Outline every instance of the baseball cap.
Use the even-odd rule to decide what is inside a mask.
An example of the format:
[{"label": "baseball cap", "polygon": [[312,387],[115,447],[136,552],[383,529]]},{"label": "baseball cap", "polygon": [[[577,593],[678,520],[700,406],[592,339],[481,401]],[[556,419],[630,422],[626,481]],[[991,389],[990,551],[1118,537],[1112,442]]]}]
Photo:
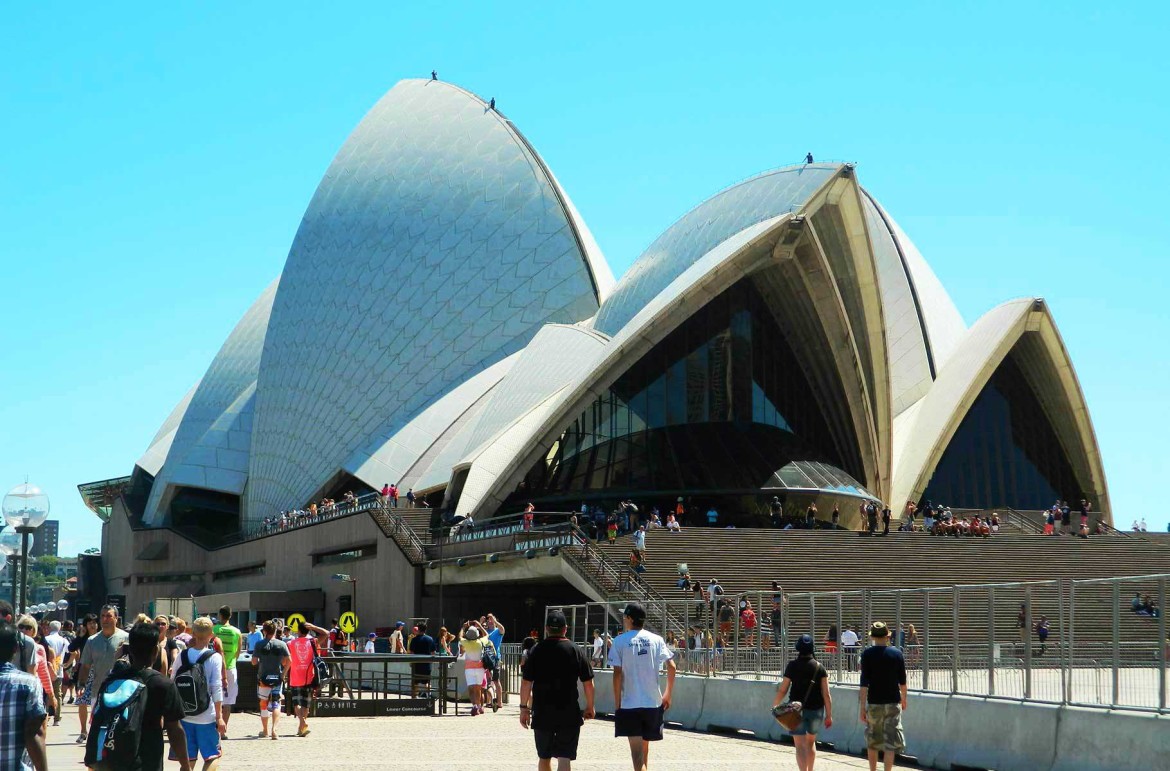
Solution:
[{"label": "baseball cap", "polygon": [[625,607],[623,611],[623,615],[628,617],[637,622],[641,622],[645,620],[646,616],[646,611],[639,603],[630,602]]},{"label": "baseball cap", "polygon": [[403,627],[405,626],[405,622],[401,621],[396,621],[395,623],[395,627]]},{"label": "baseball cap", "polygon": [[559,610],[551,610],[546,617],[546,627],[550,629],[563,629],[567,627],[567,619],[564,613]]},{"label": "baseball cap", "polygon": [[814,641],[810,634],[802,634],[795,644],[795,649],[798,653],[808,655],[814,653]]},{"label": "baseball cap", "polygon": [[372,632],[368,634],[369,639],[370,638],[373,639],[377,637],[377,634],[373,632]]},{"label": "baseball cap", "polygon": [[870,637],[877,638],[886,638],[889,634],[889,630],[887,626],[884,622],[877,621],[872,624],[869,634]]}]

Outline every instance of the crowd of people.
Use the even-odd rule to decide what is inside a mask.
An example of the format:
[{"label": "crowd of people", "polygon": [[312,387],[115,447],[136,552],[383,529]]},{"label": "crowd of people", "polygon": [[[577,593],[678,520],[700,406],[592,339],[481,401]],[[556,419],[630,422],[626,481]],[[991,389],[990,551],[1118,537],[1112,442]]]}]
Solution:
[{"label": "crowd of people", "polygon": [[1160,616],[1161,611],[1156,600],[1153,596],[1148,594],[1142,596],[1140,592],[1136,592],[1131,602],[1131,609],[1134,614],[1156,618]]},{"label": "crowd of people", "polygon": [[943,508],[941,512],[937,513],[937,519],[930,516],[924,517],[924,525],[927,531],[938,536],[967,537],[979,537],[988,538],[992,535],[999,532],[1001,525],[998,513],[994,512],[985,518],[979,512],[969,516],[956,517],[949,508]]},{"label": "crowd of people", "polygon": [[[232,609],[222,606],[214,618],[138,617],[124,624],[115,607],[107,606],[78,624],[13,617],[0,606],[0,701],[7,725],[21,729],[0,731],[0,768],[48,768],[45,740],[48,727],[59,724],[61,703],[79,703],[80,743],[86,744],[86,763],[93,767],[161,770],[168,739],[172,757],[182,769],[215,769],[221,757],[239,687],[235,670],[246,663],[255,668],[260,709],[258,738],[276,740],[285,700],[297,720],[296,736],[308,736],[310,702],[332,678],[320,668],[330,652],[356,650],[356,641],[334,621],[329,629],[304,621],[294,628],[274,618],[242,632],[231,625]],[[543,636],[531,631],[521,647],[520,725],[533,731],[541,768],[575,759],[581,724],[594,716],[593,670],[600,667],[614,670],[615,735],[628,740],[631,759],[638,768],[647,768],[651,743],[662,739],[665,714],[671,706],[677,662],[693,651],[718,651],[734,635],[749,647],[770,620],[774,645],[779,638],[785,599],[781,587],[773,582],[772,609],[765,619],[748,599],[727,597],[714,577],[698,593],[714,619],[694,625],[685,638],[657,636],[645,629],[646,611],[633,602],[622,609],[622,632],[594,629],[592,646],[583,649],[568,641],[566,616],[559,609],[548,613]],[[867,647],[852,626],[830,628],[823,641],[824,654],[848,656],[848,668],[861,670],[859,721],[864,725],[871,769],[885,752],[887,764],[904,745],[900,718],[906,707],[906,659],[903,653],[922,644],[912,624],[895,631],[876,621],[869,627]],[[455,635],[443,628],[432,638],[425,621],[395,623],[387,641],[389,652],[459,656],[475,716],[500,709],[504,627],[492,612],[463,623]],[[816,659],[814,638],[802,634],[777,686],[772,712],[793,735],[799,769],[811,771],[816,761],[816,735],[835,720],[825,666]],[[125,727],[109,713],[130,714],[125,707],[137,699],[143,717],[137,727],[134,762],[120,765]],[[412,663],[411,694],[425,696],[431,681],[430,664]],[[1134,612],[1158,614],[1149,597],[1134,596]],[[1033,627],[1043,643],[1048,623],[1041,615]],[[363,651],[375,652],[377,636],[370,634]],[[576,700],[579,682],[585,693],[584,707]],[[659,672],[666,671],[665,687],[659,682]]]},{"label": "crowd of people", "polygon": [[[663,727],[672,706],[678,658],[688,647],[670,634],[663,638],[645,629],[646,611],[639,603],[628,603],[622,610],[623,633],[613,637],[599,629],[594,630],[591,653],[567,641],[567,617],[558,609],[548,613],[544,640],[526,650],[520,701],[520,724],[533,730],[540,771],[551,771],[554,758],[559,771],[567,771],[576,758],[582,724],[594,716],[594,668],[607,666],[613,669],[614,736],[627,740],[633,768],[648,771],[651,744],[664,738]],[[858,666],[861,672],[858,720],[864,727],[869,767],[875,770],[880,760],[888,770],[892,768],[897,753],[906,747],[901,718],[908,706],[906,663],[887,626],[878,620],[869,629],[870,645],[862,650],[858,641]],[[787,665],[777,685],[772,714],[793,737],[799,771],[814,771],[817,734],[834,723],[833,704],[826,667],[815,658],[815,643],[810,635],[803,635],[795,642],[795,656]],[[578,699],[578,683],[584,695],[584,707]]]},{"label": "crowd of people", "polygon": [[[321,522],[339,516],[351,513],[360,505],[375,499],[380,503],[396,508],[400,505],[400,492],[397,485],[386,483],[379,492],[357,496],[353,491],[345,492],[340,500],[325,496],[319,501],[310,502],[306,507],[283,511],[264,518],[257,531],[257,535],[267,535]],[[403,497],[407,508],[430,508],[425,498],[415,495],[413,489],[408,489]]]},{"label": "crowd of people", "polygon": [[[1043,531],[1044,535],[1066,535],[1075,536],[1087,539],[1090,534],[1090,528],[1089,519],[1092,508],[1087,499],[1081,499],[1079,506],[1079,524],[1074,526],[1073,519],[1073,511],[1066,500],[1057,500],[1047,509],[1042,513]],[[1108,530],[1102,521],[1098,520],[1093,530],[1094,534],[1103,534]]]},{"label": "crowd of people", "polygon": [[283,511],[263,519],[259,532],[266,535],[320,522],[351,512],[363,501],[351,491],[347,491],[340,501],[327,497],[318,502],[312,502],[304,508]]}]

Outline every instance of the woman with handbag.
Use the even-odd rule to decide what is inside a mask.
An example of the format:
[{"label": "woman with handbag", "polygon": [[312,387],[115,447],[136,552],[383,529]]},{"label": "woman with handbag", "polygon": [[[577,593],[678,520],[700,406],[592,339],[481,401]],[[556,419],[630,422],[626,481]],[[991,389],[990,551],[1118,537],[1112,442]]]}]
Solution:
[{"label": "woman with handbag", "polygon": [[[798,771],[813,771],[816,757],[816,736],[823,727],[832,727],[832,703],[826,669],[813,657],[814,645],[811,635],[805,634],[798,639],[795,646],[797,657],[787,664],[773,706],[773,715],[793,736]],[[791,695],[802,694],[802,700],[784,703],[785,697]]]}]

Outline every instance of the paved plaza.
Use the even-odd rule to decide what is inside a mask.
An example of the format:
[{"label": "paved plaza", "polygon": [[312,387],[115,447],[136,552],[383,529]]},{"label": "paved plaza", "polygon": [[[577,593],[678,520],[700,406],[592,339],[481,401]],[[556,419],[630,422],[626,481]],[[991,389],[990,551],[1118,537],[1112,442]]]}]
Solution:
[{"label": "paved plaza", "polygon": [[[300,739],[295,737],[296,720],[282,717],[279,741],[255,738],[260,726],[256,714],[233,715],[219,768],[224,771],[271,769],[300,759],[312,767],[334,767],[354,771],[408,767],[413,771],[434,771],[473,767],[489,768],[495,771],[536,768],[536,757],[531,733],[520,728],[516,706],[482,716],[347,718],[312,719],[310,736]],[[700,767],[708,770],[753,768],[796,769],[794,751],[789,745],[732,737],[669,729],[666,738],[651,749],[651,769],[690,770]],[[631,768],[626,742],[614,738],[612,721],[596,720],[586,722],[574,768],[613,771]],[[75,744],[77,723],[75,707],[67,707],[62,726],[49,729],[50,769],[78,768],[85,751]],[[817,770],[840,771],[866,768],[863,758],[819,752]],[[167,763],[167,769],[177,768],[177,764]]]}]

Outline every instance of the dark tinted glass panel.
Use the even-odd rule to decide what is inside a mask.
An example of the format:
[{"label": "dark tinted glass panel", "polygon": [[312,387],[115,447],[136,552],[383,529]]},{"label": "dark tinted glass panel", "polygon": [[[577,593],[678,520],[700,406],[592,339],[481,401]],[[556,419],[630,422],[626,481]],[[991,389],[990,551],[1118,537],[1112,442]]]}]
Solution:
[{"label": "dark tinted glass panel", "polygon": [[1010,507],[1023,510],[1041,509],[1050,506],[1059,498],[1075,505],[1085,494],[1041,405],[1016,362],[1010,355],[997,370],[964,418],[934,472],[922,498],[936,504],[968,508]]},{"label": "dark tinted glass panel", "polygon": [[221,492],[195,488],[180,487],[176,490],[170,509],[172,526],[201,543],[213,543],[218,540],[238,533],[240,524],[240,501],[239,496]]},{"label": "dark tinted glass panel", "polygon": [[[763,300],[748,281],[741,281],[678,327],[633,366],[571,424],[549,454],[526,477],[525,499],[542,502],[643,494],[652,491],[682,494],[692,491],[749,492],[780,487],[816,487],[805,474],[777,471],[794,462],[822,461],[860,479],[860,471],[844,468],[797,358]],[[831,474],[816,477],[831,487],[841,487]]]}]

